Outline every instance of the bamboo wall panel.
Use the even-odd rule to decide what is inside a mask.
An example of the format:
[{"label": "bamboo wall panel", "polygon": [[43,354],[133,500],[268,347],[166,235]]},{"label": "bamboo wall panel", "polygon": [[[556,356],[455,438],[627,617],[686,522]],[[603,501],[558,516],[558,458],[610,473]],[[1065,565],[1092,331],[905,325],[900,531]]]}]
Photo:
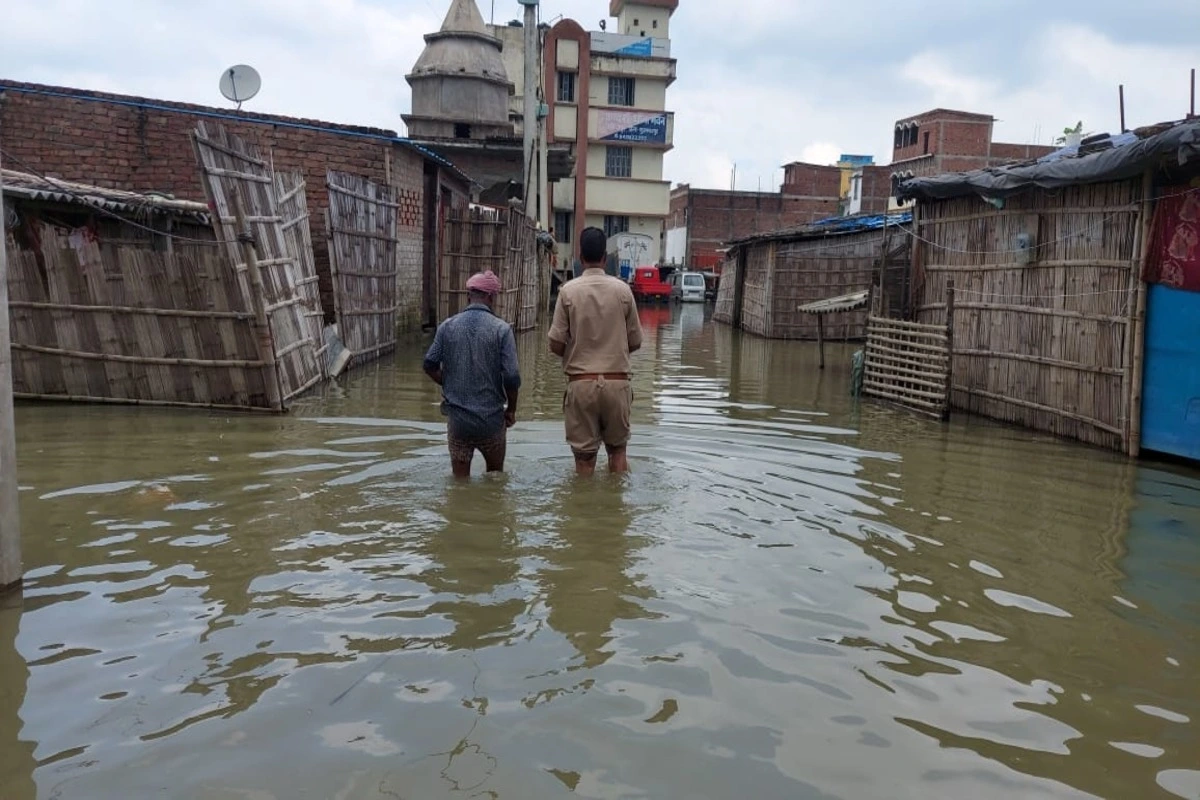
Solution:
[{"label": "bamboo wall panel", "polygon": [[726,260],[722,268],[713,315],[713,321],[725,324],[732,324],[737,280],[737,258]]},{"label": "bamboo wall panel", "polygon": [[948,414],[952,343],[946,325],[928,325],[871,315],[868,319],[866,342],[864,350],[863,394],[941,418]]},{"label": "bamboo wall panel", "polygon": [[[869,289],[883,275],[886,291],[883,297],[885,310],[890,313],[902,308],[908,291],[909,255],[907,232],[899,234],[892,230],[870,230],[841,235],[821,237],[809,236],[792,239],[766,239],[745,243],[746,267],[741,313],[742,329],[769,338],[792,339],[817,339],[818,330],[815,316],[798,311],[799,307],[817,301]],[[862,339],[866,331],[867,309],[825,316],[824,324],[826,340]],[[732,322],[738,273],[727,264],[718,295],[715,319],[722,322]]]},{"label": "bamboo wall panel", "polygon": [[[771,317],[770,338],[797,339],[817,339],[816,317],[797,311],[799,306],[819,300],[848,294],[870,288],[876,274],[884,240],[884,231],[869,231],[819,239],[798,240],[779,244],[775,259],[771,287],[770,309]],[[867,311],[863,310],[827,315],[824,321],[826,338],[830,340],[860,339],[865,335]]]},{"label": "bamboo wall panel", "polygon": [[545,296],[544,282],[549,278],[541,274],[536,238],[536,230],[532,222],[519,210],[473,206],[468,209],[450,211],[447,216],[438,279],[438,319],[442,321],[464,309],[467,304],[466,282],[472,274],[492,269],[501,281],[503,289],[495,304],[495,313],[520,331],[536,328],[541,311],[541,298]]},{"label": "bamboo wall panel", "polygon": [[318,357],[322,357],[326,349],[323,336],[324,316],[320,295],[319,279],[316,267],[311,232],[311,222],[306,199],[306,185],[302,172],[276,172],[274,176],[276,195],[287,252],[295,259],[297,267],[296,292],[301,301],[301,311],[306,327],[306,337],[316,344]]},{"label": "bamboo wall panel", "polygon": [[253,239],[253,249],[261,282],[281,387],[281,399],[285,403],[318,383],[325,376],[321,337],[312,338],[308,304],[300,282],[306,277],[296,256],[290,251],[276,194],[275,178],[269,164],[259,156],[255,147],[218,126],[209,126],[203,121],[197,125],[193,138],[218,239],[222,241],[237,270],[239,284],[245,296],[254,302],[255,282],[249,259],[240,241],[235,209],[239,203]]},{"label": "bamboo wall panel", "polygon": [[403,292],[421,292],[421,286],[399,286],[397,222],[399,207],[392,188],[377,184],[363,177],[330,170],[327,175],[329,194],[328,228],[336,315],[342,340],[354,356],[352,363],[359,364],[394,350],[397,336],[397,312]]},{"label": "bamboo wall panel", "polygon": [[[979,414],[1109,448],[1123,449],[1128,433],[1128,375],[1133,357],[1127,339],[1138,282],[1140,179],[1064,188],[1051,193],[1039,190],[1009,198],[1001,211],[975,197],[924,203],[919,210],[920,255],[914,271],[919,322],[943,323],[947,281],[955,281],[956,311],[954,323],[954,406]],[[1025,257],[1016,243],[1019,234],[1032,235],[1035,248]]]},{"label": "bamboo wall panel", "polygon": [[82,228],[70,231],[42,225],[38,250],[21,249],[9,242],[9,288],[15,395],[27,399],[185,406],[237,409],[269,409],[267,381],[275,381],[274,364],[260,360],[248,307],[229,262],[217,247],[175,245],[170,251],[149,249],[142,243],[120,245],[99,239]]}]

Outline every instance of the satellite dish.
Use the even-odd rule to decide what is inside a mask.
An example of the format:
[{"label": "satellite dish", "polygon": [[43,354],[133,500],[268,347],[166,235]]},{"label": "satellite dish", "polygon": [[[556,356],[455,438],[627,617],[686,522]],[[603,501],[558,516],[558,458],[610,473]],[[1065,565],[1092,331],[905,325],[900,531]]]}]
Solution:
[{"label": "satellite dish", "polygon": [[222,74],[219,84],[220,91],[225,98],[238,104],[239,110],[242,103],[254,97],[261,88],[261,79],[258,73],[253,67],[246,65],[236,65],[226,70]]}]

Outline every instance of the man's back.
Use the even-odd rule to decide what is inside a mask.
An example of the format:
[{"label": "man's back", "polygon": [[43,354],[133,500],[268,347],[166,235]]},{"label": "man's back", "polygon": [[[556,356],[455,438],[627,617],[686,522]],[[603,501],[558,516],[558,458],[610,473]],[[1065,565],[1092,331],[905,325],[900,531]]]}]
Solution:
[{"label": "man's back", "polygon": [[506,394],[505,385],[520,382],[513,334],[510,326],[484,306],[472,305],[462,312],[444,321],[439,327],[425,361],[439,364],[442,370],[443,408],[455,433],[465,436],[477,435],[503,428]]},{"label": "man's back", "polygon": [[560,289],[553,322],[549,335],[550,339],[566,344],[563,358],[565,374],[627,374],[630,370],[630,351],[640,346],[642,334],[632,291],[624,281],[607,275],[600,269],[585,270],[581,276],[566,283]]}]

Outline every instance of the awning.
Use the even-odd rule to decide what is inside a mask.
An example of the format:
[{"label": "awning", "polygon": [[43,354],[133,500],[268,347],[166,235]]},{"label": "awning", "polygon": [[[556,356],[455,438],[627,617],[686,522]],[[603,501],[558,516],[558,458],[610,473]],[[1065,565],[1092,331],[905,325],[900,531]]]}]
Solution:
[{"label": "awning", "polygon": [[856,310],[866,306],[869,298],[869,290],[862,290],[858,292],[820,300],[796,307],[798,311],[811,314],[823,314]]}]

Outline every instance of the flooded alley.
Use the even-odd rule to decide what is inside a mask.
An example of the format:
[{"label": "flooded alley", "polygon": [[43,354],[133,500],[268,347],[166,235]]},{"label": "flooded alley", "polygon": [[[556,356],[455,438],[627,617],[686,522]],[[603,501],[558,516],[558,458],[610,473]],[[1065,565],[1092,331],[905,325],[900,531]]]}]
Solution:
[{"label": "flooded alley", "polygon": [[286,417],[75,405],[24,405],[16,409],[27,590],[0,608],[0,798],[106,798],[715,798],[1200,798],[1200,472],[1153,464],[956,414],[947,426],[849,396],[851,345],[831,345],[821,373],[814,344],[757,339],[712,323],[704,306],[642,309],[646,346],[636,357],[632,474],[576,480],[561,428],[564,381],[540,331],[517,337],[524,384],[505,475],[451,481],[437,387],[421,373],[421,340],[303,400]]}]

